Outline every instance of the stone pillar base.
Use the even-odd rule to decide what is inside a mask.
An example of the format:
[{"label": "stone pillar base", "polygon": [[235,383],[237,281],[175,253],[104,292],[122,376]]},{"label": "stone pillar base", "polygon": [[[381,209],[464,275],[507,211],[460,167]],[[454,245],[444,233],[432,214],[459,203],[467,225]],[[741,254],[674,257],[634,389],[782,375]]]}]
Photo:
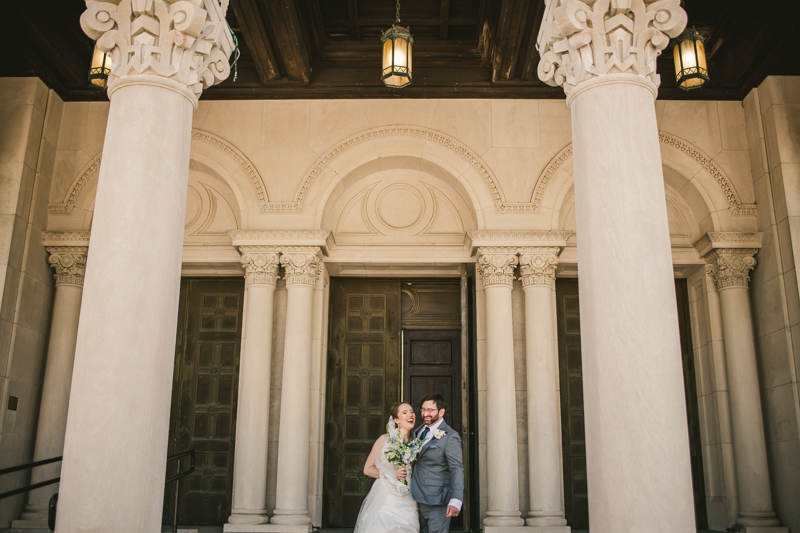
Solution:
[{"label": "stone pillar base", "polygon": [[310,533],[312,529],[311,524],[303,525],[290,525],[268,524],[232,524],[228,523],[223,526],[223,533],[279,533]]},{"label": "stone pillar base", "polygon": [[11,528],[14,529],[24,529],[29,532],[34,529],[42,529],[46,531],[50,531],[48,525],[48,517],[42,518],[21,519],[12,521]]},{"label": "stone pillar base", "polygon": [[571,533],[571,526],[543,526],[529,525],[525,528],[528,533]]},{"label": "stone pillar base", "polygon": [[548,528],[534,529],[529,527],[523,526],[488,526],[484,525],[482,528],[482,533],[538,533],[544,531],[548,531]]},{"label": "stone pillar base", "polygon": [[737,533],[789,533],[789,528],[781,526],[743,526],[741,530],[737,529]]}]

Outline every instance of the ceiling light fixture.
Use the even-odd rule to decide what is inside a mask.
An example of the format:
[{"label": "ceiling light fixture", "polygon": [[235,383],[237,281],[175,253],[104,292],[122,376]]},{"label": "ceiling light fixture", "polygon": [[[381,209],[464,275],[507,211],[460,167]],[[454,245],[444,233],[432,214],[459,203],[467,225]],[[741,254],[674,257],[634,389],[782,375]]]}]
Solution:
[{"label": "ceiling light fixture", "polygon": [[412,46],[414,41],[409,28],[400,26],[400,0],[396,4],[396,20],[390,29],[382,33],[381,38],[383,45],[383,69],[381,79],[387,87],[394,88],[406,87],[412,83]]}]

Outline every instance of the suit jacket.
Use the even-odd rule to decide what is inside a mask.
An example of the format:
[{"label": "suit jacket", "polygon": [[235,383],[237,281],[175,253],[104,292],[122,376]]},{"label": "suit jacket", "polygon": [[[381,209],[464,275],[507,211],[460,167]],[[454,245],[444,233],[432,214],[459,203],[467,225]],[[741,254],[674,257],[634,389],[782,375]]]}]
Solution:
[{"label": "suit jacket", "polygon": [[464,482],[461,439],[457,432],[443,422],[437,429],[444,431],[445,435],[438,439],[434,437],[421,449],[413,466],[410,484],[410,492],[415,501],[430,505],[445,505],[453,498],[463,501]]}]

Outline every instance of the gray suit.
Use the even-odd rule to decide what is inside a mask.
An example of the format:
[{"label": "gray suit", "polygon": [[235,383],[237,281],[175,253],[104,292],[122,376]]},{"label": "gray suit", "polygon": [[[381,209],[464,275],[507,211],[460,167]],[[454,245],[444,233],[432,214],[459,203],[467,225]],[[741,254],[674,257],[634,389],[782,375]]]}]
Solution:
[{"label": "gray suit", "polygon": [[[422,448],[413,467],[410,484],[410,491],[414,500],[418,502],[421,533],[448,533],[450,520],[446,515],[447,505],[451,499],[463,500],[464,483],[461,439],[457,432],[443,422],[437,429],[444,431],[445,435],[438,439],[432,437]],[[415,436],[419,436],[425,427],[424,425],[415,431]]]}]

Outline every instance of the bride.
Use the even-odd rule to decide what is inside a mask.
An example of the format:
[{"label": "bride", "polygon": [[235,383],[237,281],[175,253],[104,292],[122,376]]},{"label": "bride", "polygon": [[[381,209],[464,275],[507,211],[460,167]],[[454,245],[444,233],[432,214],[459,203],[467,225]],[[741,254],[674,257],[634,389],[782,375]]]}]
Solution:
[{"label": "bride", "polygon": [[[385,455],[388,445],[388,434],[383,434],[377,439],[365,464],[364,474],[377,479],[363,503],[356,524],[354,533],[420,533],[417,505],[410,495],[409,488],[402,480],[410,480],[411,472],[402,467],[398,469],[386,459]],[[402,402],[394,404],[391,408],[391,417],[389,421],[389,432],[399,431],[399,438],[407,442],[411,440],[415,421],[415,412],[409,403]]]}]

